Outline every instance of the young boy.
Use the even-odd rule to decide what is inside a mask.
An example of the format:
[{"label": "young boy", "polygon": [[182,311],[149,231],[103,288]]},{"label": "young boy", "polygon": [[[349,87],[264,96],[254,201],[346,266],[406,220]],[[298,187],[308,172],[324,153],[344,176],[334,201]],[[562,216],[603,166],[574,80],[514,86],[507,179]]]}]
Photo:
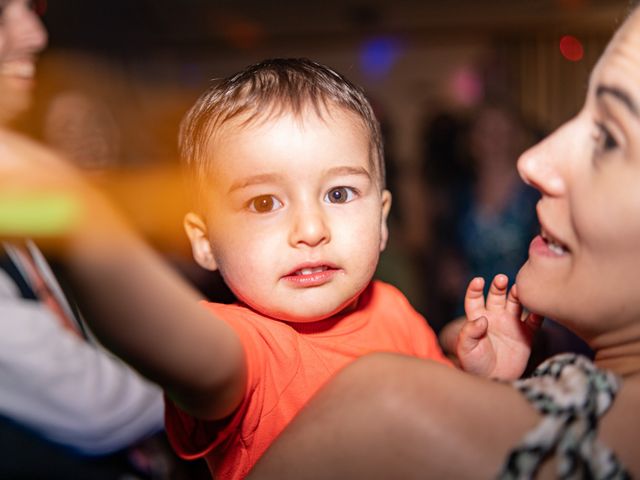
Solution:
[{"label": "young boy", "polygon": [[204,268],[219,271],[240,302],[236,305],[204,304],[215,316],[231,326],[243,347],[244,361],[238,368],[232,386],[244,392],[225,404],[222,414],[203,420],[167,401],[167,429],[177,452],[187,457],[205,456],[213,471],[222,478],[242,478],[277,435],[324,382],[350,361],[372,351],[396,352],[447,362],[430,328],[394,287],[371,280],[387,238],[386,220],[392,197],[384,187],[383,151],[378,124],[370,106],[360,89],[332,70],[305,59],[275,59],[256,64],[213,87],[198,100],[183,122],[180,141],[181,153],[194,179],[197,212],[186,215],[185,224],[196,261]]}]

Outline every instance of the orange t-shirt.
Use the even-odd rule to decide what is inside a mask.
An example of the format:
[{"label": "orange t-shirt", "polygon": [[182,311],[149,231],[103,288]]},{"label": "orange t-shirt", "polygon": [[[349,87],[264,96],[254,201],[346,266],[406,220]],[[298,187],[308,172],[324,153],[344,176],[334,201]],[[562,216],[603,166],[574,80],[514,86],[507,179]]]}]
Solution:
[{"label": "orange t-shirt", "polygon": [[237,411],[228,418],[217,421],[204,421],[193,417],[181,410],[167,398],[166,403],[166,428],[170,441],[179,455],[188,459],[205,457],[216,479],[236,479],[243,478],[278,435],[315,393],[324,384],[339,370],[355,359],[371,352],[393,352],[431,359],[450,364],[441,351],[434,333],[424,318],[415,311],[404,296],[393,286],[375,280],[363,292],[355,310],[326,320],[306,324],[281,322],[264,316],[242,305],[205,304],[215,316],[228,322],[240,337],[247,357],[248,379],[245,397]]}]

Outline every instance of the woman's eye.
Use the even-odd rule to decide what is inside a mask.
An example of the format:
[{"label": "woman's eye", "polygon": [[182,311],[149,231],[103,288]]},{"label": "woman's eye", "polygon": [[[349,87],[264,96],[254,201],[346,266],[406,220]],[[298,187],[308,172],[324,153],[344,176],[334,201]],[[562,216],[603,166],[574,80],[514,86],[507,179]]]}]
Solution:
[{"label": "woman's eye", "polygon": [[598,132],[596,140],[597,151],[600,152],[605,153],[614,149],[618,147],[618,143],[607,128],[601,124],[597,124]]},{"label": "woman's eye", "polygon": [[330,189],[326,196],[324,199],[330,203],[338,204],[345,203],[352,201],[356,197],[356,193],[353,188],[347,187],[337,187]]},{"label": "woman's eye", "polygon": [[273,211],[281,207],[282,203],[278,199],[271,195],[261,195],[250,200],[248,206],[251,211],[259,213],[265,213]]}]

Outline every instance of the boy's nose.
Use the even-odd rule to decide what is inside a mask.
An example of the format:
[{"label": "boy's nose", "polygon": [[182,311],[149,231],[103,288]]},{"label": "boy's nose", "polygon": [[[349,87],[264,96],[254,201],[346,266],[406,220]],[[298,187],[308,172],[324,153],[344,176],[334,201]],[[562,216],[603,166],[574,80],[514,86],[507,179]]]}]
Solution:
[{"label": "boy's nose", "polygon": [[313,207],[300,208],[295,211],[289,237],[290,244],[295,247],[304,246],[315,246],[326,243],[330,240],[330,233],[325,216],[320,205]]},{"label": "boy's nose", "polygon": [[565,193],[566,189],[566,183],[562,173],[558,160],[562,158],[567,153],[558,150],[558,143],[554,137],[560,132],[556,132],[555,134],[524,152],[520,157],[518,161],[518,170],[521,177],[525,182],[540,191],[543,195],[554,196],[559,196]]}]

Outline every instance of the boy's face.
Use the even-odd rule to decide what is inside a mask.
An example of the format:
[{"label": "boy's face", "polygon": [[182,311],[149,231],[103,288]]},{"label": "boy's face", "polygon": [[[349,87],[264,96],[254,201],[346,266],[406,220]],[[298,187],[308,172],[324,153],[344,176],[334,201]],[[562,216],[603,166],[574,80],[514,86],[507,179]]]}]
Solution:
[{"label": "boy's face", "polygon": [[299,116],[286,113],[265,121],[259,120],[241,127],[242,118],[229,121],[218,131],[208,147],[213,163],[206,218],[188,213],[185,223],[196,261],[205,268],[220,270],[226,282],[240,300],[263,314],[286,321],[309,322],[326,318],[353,305],[374,274],[380,253],[384,249],[387,238],[386,220],[391,201],[390,192],[380,190],[379,174],[370,160],[370,145],[364,128],[353,114],[332,107],[321,118],[311,110]]}]

